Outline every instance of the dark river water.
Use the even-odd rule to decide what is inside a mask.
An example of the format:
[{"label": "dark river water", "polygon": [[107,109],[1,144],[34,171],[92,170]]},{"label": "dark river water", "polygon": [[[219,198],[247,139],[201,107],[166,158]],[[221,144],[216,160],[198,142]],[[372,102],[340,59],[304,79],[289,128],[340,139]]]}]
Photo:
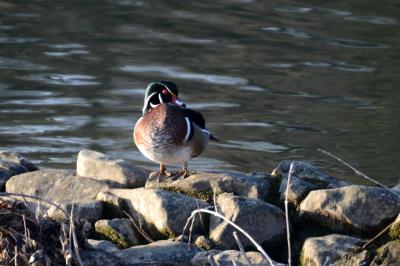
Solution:
[{"label": "dark river water", "polygon": [[221,143],[211,143],[203,154],[189,163],[190,170],[227,169],[246,171],[270,171],[282,159],[307,160],[328,170],[331,174],[358,182],[363,182],[340,164],[319,152],[318,148],[332,152],[372,177],[389,185],[398,183],[400,174],[400,2],[392,0],[372,1],[277,1],[272,0],[154,1],[117,0],[75,1],[2,1],[0,5],[0,148],[22,153],[44,167],[73,168],[80,149],[94,149],[113,156],[132,160],[135,164],[156,169],[157,165],[144,158],[132,143],[133,124],[140,117],[145,87],[150,81],[164,79],[175,81],[181,89],[181,97],[189,107],[202,112],[212,133],[221,139]]}]

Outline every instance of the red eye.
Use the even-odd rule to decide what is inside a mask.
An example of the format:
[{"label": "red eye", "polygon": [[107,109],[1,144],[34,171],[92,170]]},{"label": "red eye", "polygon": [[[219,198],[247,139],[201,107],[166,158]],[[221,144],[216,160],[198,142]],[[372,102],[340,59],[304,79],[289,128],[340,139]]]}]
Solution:
[{"label": "red eye", "polygon": [[162,94],[167,95],[168,93],[169,92],[165,89],[163,89]]}]

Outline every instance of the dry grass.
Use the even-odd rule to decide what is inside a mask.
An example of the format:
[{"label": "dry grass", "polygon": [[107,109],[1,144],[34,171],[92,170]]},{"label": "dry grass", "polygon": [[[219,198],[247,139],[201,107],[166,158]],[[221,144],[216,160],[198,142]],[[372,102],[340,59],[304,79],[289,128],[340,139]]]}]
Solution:
[{"label": "dry grass", "polygon": [[[63,222],[59,222],[48,219],[36,214],[28,208],[24,202],[15,200],[10,198],[0,198],[0,265],[33,265],[37,266],[58,265],[81,265],[78,254],[71,254],[74,249],[76,253],[78,242],[85,243],[81,233],[74,234],[75,230],[71,231],[68,220]],[[73,223],[72,228],[78,226],[77,232],[79,232],[80,224]],[[75,234],[75,243],[73,243]]]}]

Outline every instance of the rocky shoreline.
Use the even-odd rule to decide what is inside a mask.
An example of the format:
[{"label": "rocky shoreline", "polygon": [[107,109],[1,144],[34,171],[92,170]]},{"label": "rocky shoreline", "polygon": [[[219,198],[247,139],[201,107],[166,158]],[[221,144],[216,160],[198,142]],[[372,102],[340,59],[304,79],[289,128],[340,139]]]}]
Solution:
[{"label": "rocky shoreline", "polygon": [[[84,150],[78,154],[76,170],[40,169],[26,158],[13,152],[0,151],[0,214],[23,208],[32,212],[38,221],[60,222],[68,220],[65,213],[71,213],[71,208],[81,236],[79,255],[83,265],[248,265],[271,265],[243,234],[238,234],[246,253],[238,251],[238,245],[233,235],[235,229],[220,218],[207,214],[197,215],[187,231],[182,235],[189,216],[198,208],[213,209],[249,233],[279,266],[287,263],[287,251],[284,201],[290,161],[283,161],[270,173],[245,173],[229,171],[215,171],[195,173],[184,179],[175,180],[171,178],[158,182],[149,177],[151,171],[134,166],[126,160],[110,158],[96,151]],[[288,194],[292,254],[294,265],[400,265],[400,189],[397,185],[389,191],[379,187],[354,185],[340,180],[305,162],[295,162],[291,177]],[[39,247],[25,252],[26,260],[34,260],[28,265],[46,265],[46,250]],[[0,265],[8,264],[14,256],[4,253],[8,242],[14,239],[0,238]],[[363,247],[368,240],[392,223],[391,227],[368,246]],[[59,206],[50,205],[36,198],[46,199]],[[2,236],[7,228],[0,224]],[[20,193],[38,198],[21,197]],[[78,264],[77,260],[72,260],[71,265]],[[44,254],[35,257],[39,251]]]}]

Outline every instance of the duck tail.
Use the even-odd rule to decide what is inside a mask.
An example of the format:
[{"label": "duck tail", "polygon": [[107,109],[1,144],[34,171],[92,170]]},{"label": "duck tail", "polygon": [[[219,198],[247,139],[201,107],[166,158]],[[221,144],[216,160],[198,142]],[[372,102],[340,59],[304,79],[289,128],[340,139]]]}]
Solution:
[{"label": "duck tail", "polygon": [[211,134],[210,135],[210,140],[217,141],[215,142],[220,142],[220,140],[216,138]]}]

